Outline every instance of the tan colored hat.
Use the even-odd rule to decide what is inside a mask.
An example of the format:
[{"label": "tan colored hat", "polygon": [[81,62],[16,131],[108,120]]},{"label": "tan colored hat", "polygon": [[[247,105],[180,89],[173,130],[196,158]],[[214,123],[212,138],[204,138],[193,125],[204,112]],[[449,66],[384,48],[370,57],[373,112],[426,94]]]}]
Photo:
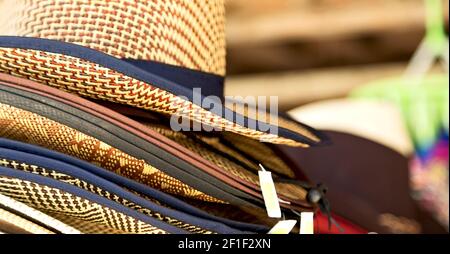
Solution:
[{"label": "tan colored hat", "polygon": [[386,102],[381,102],[353,99],[334,99],[310,104],[291,110],[289,113],[293,118],[315,126],[319,129],[326,130],[338,131],[366,138],[386,146],[406,156],[410,156],[414,149],[401,115],[394,105]]},{"label": "tan colored hat", "polygon": [[[6,0],[1,3],[0,10],[5,15],[0,30],[0,38],[0,71],[33,80],[90,98],[115,102],[164,114],[218,129],[235,133],[267,142],[305,147],[321,144],[324,138],[312,128],[288,119],[260,114],[252,114],[253,110],[237,107],[232,103],[223,100],[223,89],[225,70],[225,36],[224,31],[225,13],[223,0],[168,0],[126,0],[104,1],[76,0]],[[192,89],[201,87],[201,92]]]}]

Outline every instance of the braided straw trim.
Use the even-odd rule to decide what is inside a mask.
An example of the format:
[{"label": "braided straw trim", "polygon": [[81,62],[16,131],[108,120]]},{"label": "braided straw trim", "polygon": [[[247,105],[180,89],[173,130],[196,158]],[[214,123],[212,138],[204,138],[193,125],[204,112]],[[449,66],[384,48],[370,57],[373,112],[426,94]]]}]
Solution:
[{"label": "braided straw trim", "polygon": [[12,209],[28,216],[50,227],[55,229],[60,232],[66,234],[81,234],[81,232],[70,226],[37,210],[26,205],[7,196],[0,194],[0,202],[3,206],[8,207]]},{"label": "braided straw trim", "polygon": [[143,207],[125,199],[117,195],[113,194],[87,182],[73,177],[72,176],[49,169],[30,164],[22,163],[12,160],[4,159],[0,159],[0,165],[18,170],[29,172],[51,178],[58,181],[67,183],[88,191],[116,202],[122,205],[130,208],[136,211],[138,211],[148,216],[162,221],[166,223],[190,232],[200,234],[211,234],[212,232],[176,219],[168,217],[159,213]]},{"label": "braided straw trim", "polygon": [[128,232],[127,232],[109,227],[106,225],[97,223],[93,221],[86,221],[78,218],[67,216],[64,214],[57,213],[51,212],[47,212],[48,215],[52,216],[52,217],[60,220],[64,220],[66,224],[78,229],[78,230],[84,234],[128,234]]},{"label": "braided straw trim", "polygon": [[34,113],[7,105],[0,103],[0,136],[49,148],[81,159],[97,165],[101,167],[165,192],[168,193],[204,201],[222,203],[224,202],[196,190],[177,179],[170,176],[141,160],[131,156],[99,140],[84,134],[76,130]]},{"label": "braided straw trim", "polygon": [[[100,65],[77,58],[60,54],[50,53],[41,51],[12,48],[0,48],[0,71],[52,86],[68,92],[76,93],[82,96],[125,104],[169,115],[185,117],[199,123],[204,123],[216,128],[272,143],[294,146],[308,147],[309,145],[275,135],[247,128],[227,120],[184,99],[154,86],[132,78],[110,69],[102,67]],[[301,134],[314,140],[318,138],[306,131],[302,131]]]},{"label": "braided straw trim", "polygon": [[261,122],[265,122],[273,124],[292,131],[307,137],[315,142],[320,142],[320,138],[318,137],[307,129],[299,124],[286,118],[280,117],[276,114],[272,114],[266,111],[265,108],[258,108],[258,104],[254,105],[246,103],[244,98],[243,101],[235,100],[229,100],[225,101],[225,107],[233,111],[241,113],[246,117],[250,119],[255,119]]},{"label": "braided straw trim", "polygon": [[[222,137],[229,142],[239,151],[246,155],[252,157],[256,161],[260,162],[267,169],[269,169],[273,172],[287,176],[290,178],[295,178],[295,174],[293,170],[267,145],[256,140],[236,135],[232,133],[225,132]],[[254,170],[259,171],[260,169],[257,165]]]},{"label": "braided straw trim", "polygon": [[[66,216],[93,222],[115,229],[129,233],[152,234],[165,234],[167,232],[117,211],[63,191],[58,189],[15,178],[0,176],[0,193],[15,199],[42,211],[61,214]],[[61,220],[64,222],[64,218],[58,218]]]},{"label": "braided straw trim", "polygon": [[[258,175],[248,169],[223,156],[201,143],[187,136],[181,132],[176,132],[163,126],[155,125],[143,123],[148,127],[171,139],[202,157],[210,161],[220,168],[224,170],[224,174],[232,175],[257,187],[260,186]],[[302,187],[294,184],[275,182],[275,187],[278,193],[294,200],[306,200],[307,191]],[[275,158],[271,157],[269,158],[273,160]],[[274,153],[273,156],[277,156]]]},{"label": "braided straw trim", "polygon": [[[194,143],[196,139],[200,140],[206,144],[210,147],[218,151],[228,157],[231,157],[232,160],[238,162],[246,168],[253,170],[256,173],[259,169],[258,165],[248,157],[240,151],[232,148],[223,143],[220,137],[211,137],[204,135],[195,135],[195,139],[193,139]],[[255,141],[258,144],[264,144],[255,140]],[[256,149],[256,147],[252,147],[252,149]],[[243,136],[238,136],[241,137]]]},{"label": "braided straw trim", "polygon": [[60,40],[81,45],[95,49],[117,57],[151,60],[225,76],[225,10],[223,0],[180,0],[176,1],[158,0],[125,0],[103,1],[81,0],[10,0],[10,4],[2,8],[14,11],[12,23],[0,30],[0,34],[37,37]]},{"label": "braided straw trim", "polygon": [[196,142],[181,132],[176,132],[170,129],[164,127],[154,126],[145,123],[143,124],[152,129],[173,140],[179,144],[192,151],[216,165],[225,171],[224,174],[230,174],[235,176],[243,180],[251,183],[255,185],[259,186],[259,181],[258,176],[244,168],[232,161],[216,153],[199,142]]}]

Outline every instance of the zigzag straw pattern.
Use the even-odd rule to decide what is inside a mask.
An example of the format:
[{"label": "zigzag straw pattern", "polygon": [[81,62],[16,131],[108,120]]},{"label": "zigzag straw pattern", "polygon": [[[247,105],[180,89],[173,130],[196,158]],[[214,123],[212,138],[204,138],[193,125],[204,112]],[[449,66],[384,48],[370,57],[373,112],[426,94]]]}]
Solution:
[{"label": "zigzag straw pattern", "polygon": [[108,227],[129,233],[154,234],[161,234],[168,233],[163,230],[121,213],[109,208],[63,191],[58,189],[15,178],[0,176],[0,193],[31,206],[39,210],[64,215],[64,217],[57,218],[64,222],[64,218],[68,217],[72,217],[86,221],[97,223]]},{"label": "zigzag straw pattern", "polygon": [[86,46],[120,58],[127,58],[151,60],[221,75],[225,75],[225,60],[224,5],[222,0],[207,1],[199,0],[166,1],[156,0],[126,0],[104,1],[80,0],[19,0],[9,2],[13,5],[21,5],[13,16],[15,20],[9,32],[15,35],[36,37],[60,40]]},{"label": "zigzag straw pattern", "polygon": [[205,194],[164,173],[158,169],[148,164],[144,161],[131,156],[99,140],[84,134],[76,130],[41,116],[37,114],[0,103],[0,136],[20,141],[34,144],[77,157],[124,176],[168,193],[204,201],[222,203],[224,202]]},{"label": "zigzag straw pattern", "polygon": [[[106,100],[154,111],[168,115],[174,115],[187,118],[199,123],[204,123],[216,128],[272,143],[294,146],[308,147],[309,145],[275,135],[247,128],[227,120],[190,102],[157,87],[132,78],[115,71],[85,60],[69,56],[41,51],[12,48],[0,48],[0,71],[49,85],[65,91],[96,99]],[[319,140],[316,136],[304,128],[292,123],[286,121],[282,122],[296,127],[295,131],[313,140]]]}]

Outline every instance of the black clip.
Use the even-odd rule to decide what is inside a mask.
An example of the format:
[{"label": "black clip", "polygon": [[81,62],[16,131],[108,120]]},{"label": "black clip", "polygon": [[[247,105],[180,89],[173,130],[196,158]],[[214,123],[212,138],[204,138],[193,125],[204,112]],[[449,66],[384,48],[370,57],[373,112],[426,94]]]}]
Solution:
[{"label": "black clip", "polygon": [[331,206],[329,202],[326,198],[325,196],[327,191],[327,187],[322,184],[317,184],[317,187],[313,188],[310,189],[307,195],[307,198],[308,202],[313,203],[318,205],[320,209],[320,211],[327,215],[328,221],[328,229],[331,230],[332,223],[333,225],[334,223],[341,233],[342,232],[344,231],[339,225],[331,216]]}]

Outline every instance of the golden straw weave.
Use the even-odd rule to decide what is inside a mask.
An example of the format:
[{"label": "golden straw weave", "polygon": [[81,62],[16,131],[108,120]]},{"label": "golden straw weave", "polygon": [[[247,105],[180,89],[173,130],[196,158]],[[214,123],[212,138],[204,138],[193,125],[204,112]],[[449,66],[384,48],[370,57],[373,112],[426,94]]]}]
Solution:
[{"label": "golden straw weave", "polygon": [[76,228],[81,232],[84,234],[129,234],[128,232],[114,228],[108,226],[103,224],[100,224],[94,221],[88,221],[74,217],[69,217],[64,214],[48,212],[52,215],[52,217],[63,220],[66,224]]},{"label": "golden straw weave", "polygon": [[153,234],[163,234],[167,232],[117,211],[99,204],[63,191],[58,189],[15,178],[0,176],[0,193],[15,199],[53,216],[56,214],[65,215],[56,217],[64,223],[66,218],[72,217],[86,221],[93,222],[128,233]]},{"label": "golden straw weave", "polygon": [[[227,132],[223,132],[221,135],[223,139],[230,144],[223,144],[225,141],[211,142],[208,143],[220,151],[225,153],[242,162],[250,169],[257,171],[261,170],[257,164],[260,163],[267,169],[271,171],[291,178],[295,178],[295,174],[289,166],[266,144],[253,139],[240,136]],[[254,162],[252,163],[245,162],[245,158],[252,158]],[[203,137],[203,141],[207,142]]]},{"label": "golden straw weave", "polygon": [[193,140],[181,132],[176,132],[164,126],[159,125],[145,124],[148,127],[153,130],[158,132],[197,154],[202,157],[210,161],[214,164],[225,170],[229,174],[231,174],[242,179],[251,183],[257,185],[259,181],[257,176],[248,170],[240,166],[234,162],[215,153],[200,143]]},{"label": "golden straw weave", "polygon": [[[0,3],[0,10],[5,10],[0,20],[0,35],[8,35],[43,38],[63,41],[91,48],[119,58],[143,59],[224,76],[226,64],[225,55],[225,13],[224,0],[124,0],[104,1],[82,0],[8,0]],[[295,146],[308,147],[307,144],[241,126],[227,120],[173,94],[158,88],[158,84],[148,84],[97,64],[79,58],[35,50],[0,47],[0,72],[8,73],[33,80],[87,97],[125,104],[170,115],[180,116],[221,129],[268,142]],[[318,142],[319,138],[305,128],[291,121],[279,118],[277,124]]]},{"label": "golden straw weave", "polygon": [[7,35],[26,36],[60,40],[81,45],[95,49],[120,58],[145,59],[221,75],[225,75],[225,10],[223,0],[179,0],[175,1],[159,0],[122,0],[104,1],[82,0],[7,0],[0,7],[7,17],[0,27],[0,34]]},{"label": "golden straw weave", "polygon": [[[51,178],[55,180],[73,185],[113,201],[149,216],[162,221],[166,223],[190,232],[200,234],[210,234],[212,232],[190,224],[174,219],[140,206],[117,195],[113,194],[85,181],[73,177],[66,174],[60,173],[53,170],[29,164],[6,159],[0,157],[0,166],[11,168],[36,174]],[[59,200],[58,202],[63,202],[63,200]]]},{"label": "golden straw weave", "polygon": [[[252,129],[239,125],[209,111],[191,102],[155,86],[135,79],[113,70],[101,66],[95,63],[74,57],[59,54],[27,49],[9,48],[0,47],[0,71],[11,75],[25,78],[58,88],[65,91],[96,99],[111,101],[157,112],[167,115],[173,115],[190,119],[196,122],[208,124],[209,126],[267,142],[295,146],[308,147],[309,145],[286,138]],[[297,127],[294,131],[313,140],[319,140],[316,136],[293,122],[289,124]]]},{"label": "golden straw weave", "polygon": [[77,157],[124,176],[165,192],[181,196],[212,202],[224,202],[198,191],[148,164],[144,161],[131,156],[96,139],[71,128],[34,113],[0,103],[0,136],[24,142],[38,145],[70,155]]},{"label": "golden straw weave", "polygon": [[7,208],[11,210],[17,211],[18,213],[23,214],[33,219],[46,226],[54,229],[64,234],[80,234],[80,231],[66,224],[35,209],[13,199],[7,196],[0,194],[0,205]]},{"label": "golden straw weave", "polygon": [[[219,153],[202,143],[201,139],[194,139],[181,132],[176,132],[162,125],[147,123],[143,123],[148,127],[175,141],[181,145],[192,151],[223,169],[225,174],[229,174],[258,187],[259,185],[259,178],[256,171],[237,163],[238,158],[226,158]],[[307,191],[300,186],[289,183],[283,183],[275,182],[275,187],[278,193],[293,199],[305,201],[306,199]],[[289,173],[293,174],[293,171],[285,171],[285,173]],[[222,146],[216,146],[214,147],[225,148]],[[228,155],[232,155],[232,153],[228,151]],[[286,164],[284,170],[288,169]],[[275,155],[273,151],[271,155]]]}]

